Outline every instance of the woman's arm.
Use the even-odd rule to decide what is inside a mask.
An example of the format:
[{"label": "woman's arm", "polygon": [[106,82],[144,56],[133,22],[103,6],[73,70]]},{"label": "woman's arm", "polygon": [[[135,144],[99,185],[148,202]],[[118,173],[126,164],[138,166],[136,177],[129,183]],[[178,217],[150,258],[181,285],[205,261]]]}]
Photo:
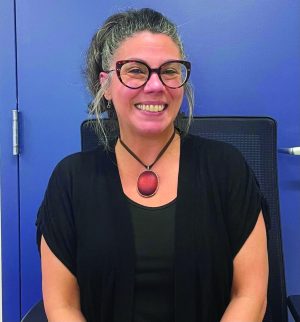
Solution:
[{"label": "woman's arm", "polygon": [[262,213],[260,213],[256,225],[248,238],[234,259],[234,268],[231,300],[222,318],[221,322],[255,322],[262,321],[266,310],[267,298],[268,268],[267,242],[265,225]]},{"label": "woman's arm", "polygon": [[53,253],[48,246],[43,237],[41,238],[41,252],[42,274],[42,281],[43,297],[46,314],[49,322],[59,322],[64,321],[81,322],[86,321],[81,312],[80,307],[80,303],[79,288],[75,277],[62,263]]}]

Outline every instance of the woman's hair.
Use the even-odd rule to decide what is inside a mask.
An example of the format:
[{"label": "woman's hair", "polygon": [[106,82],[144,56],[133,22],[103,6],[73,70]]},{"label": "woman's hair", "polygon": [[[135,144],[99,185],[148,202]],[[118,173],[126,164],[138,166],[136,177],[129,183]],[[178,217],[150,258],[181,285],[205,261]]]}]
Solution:
[{"label": "woman's hair", "polygon": [[[110,83],[110,73],[107,81],[101,85],[99,81],[99,76],[100,72],[109,70],[114,54],[124,40],[139,32],[146,31],[158,34],[164,34],[170,37],[178,47],[183,60],[185,55],[182,43],[178,34],[176,26],[168,19],[160,13],[148,8],[137,10],[130,10],[115,14],[109,17],[101,28],[96,33],[93,37],[87,53],[86,65],[86,75],[88,87],[94,98],[90,104],[89,109],[89,114],[97,118],[97,122],[96,130],[104,146],[108,148],[108,142],[109,130],[103,124],[103,120],[100,113],[107,111],[109,118],[114,119],[118,131],[118,125],[114,108],[112,103],[110,109],[106,108],[108,103],[104,96],[104,94]],[[194,101],[192,86],[187,82],[184,86],[185,94],[187,98],[189,110],[188,115],[188,121],[185,127],[184,131],[188,130],[192,117]],[[114,127],[113,131],[117,130]]]}]

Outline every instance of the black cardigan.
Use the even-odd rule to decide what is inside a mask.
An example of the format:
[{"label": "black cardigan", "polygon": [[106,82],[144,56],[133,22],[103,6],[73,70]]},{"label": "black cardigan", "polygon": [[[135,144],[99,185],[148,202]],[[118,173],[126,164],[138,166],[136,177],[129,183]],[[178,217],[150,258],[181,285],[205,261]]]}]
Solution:
[{"label": "black cardigan", "polygon": [[[175,303],[174,322],[200,322],[219,321],[230,300],[234,257],[242,246],[254,227],[261,207],[261,195],[254,176],[239,152],[228,144],[188,135],[181,139],[181,148],[175,220],[174,299]],[[77,278],[80,289],[81,308],[88,322],[132,322],[132,312],[134,297],[135,263],[135,249],[133,231],[127,200],[123,193],[116,162],[115,154],[99,148],[93,151],[77,153],[66,158],[59,163],[53,172],[42,204],[39,210],[37,222],[38,231],[37,235],[38,245],[42,234],[52,251]]]}]

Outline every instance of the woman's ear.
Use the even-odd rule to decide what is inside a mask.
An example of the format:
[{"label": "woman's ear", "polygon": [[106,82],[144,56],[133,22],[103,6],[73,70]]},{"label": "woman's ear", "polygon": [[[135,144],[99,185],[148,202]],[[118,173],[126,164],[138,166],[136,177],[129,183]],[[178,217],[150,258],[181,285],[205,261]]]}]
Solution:
[{"label": "woman's ear", "polygon": [[[99,77],[99,81],[102,86],[108,79],[109,77],[109,74],[105,72],[100,72]],[[108,89],[104,92],[104,96],[107,100],[111,100],[111,94],[108,86]]]}]

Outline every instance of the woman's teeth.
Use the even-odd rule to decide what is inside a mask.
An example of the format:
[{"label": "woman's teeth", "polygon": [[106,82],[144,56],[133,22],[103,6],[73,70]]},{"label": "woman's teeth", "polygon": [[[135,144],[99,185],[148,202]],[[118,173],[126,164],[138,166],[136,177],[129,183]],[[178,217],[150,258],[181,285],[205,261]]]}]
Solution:
[{"label": "woman's teeth", "polygon": [[164,109],[165,105],[164,104],[162,105],[143,104],[136,104],[136,107],[141,110],[153,112],[160,112]]}]

